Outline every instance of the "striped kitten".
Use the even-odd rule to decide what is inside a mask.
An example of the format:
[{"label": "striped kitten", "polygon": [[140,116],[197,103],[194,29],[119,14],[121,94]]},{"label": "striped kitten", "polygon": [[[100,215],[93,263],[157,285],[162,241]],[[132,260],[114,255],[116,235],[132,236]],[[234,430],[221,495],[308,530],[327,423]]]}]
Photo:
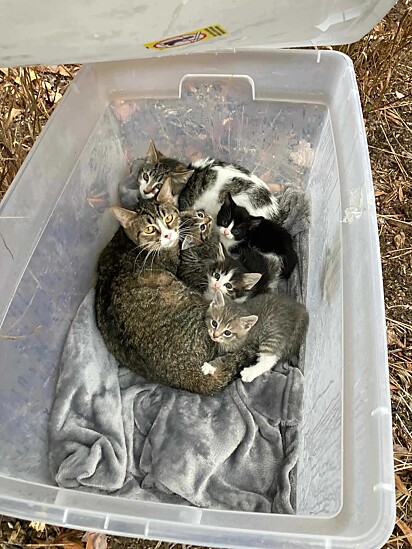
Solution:
[{"label": "striped kitten", "polygon": [[180,260],[180,264],[177,273],[178,278],[184,282],[190,288],[196,290],[200,293],[204,292],[207,285],[207,273],[206,266],[210,262],[215,260],[217,256],[219,247],[219,238],[213,229],[213,219],[202,210],[189,210],[181,213],[180,235],[182,240]]},{"label": "striped kitten", "polygon": [[218,254],[216,260],[209,265],[207,275],[207,288],[204,294],[205,299],[209,301],[213,300],[217,292],[221,292],[224,295],[238,302],[244,302],[256,287],[261,279],[262,274],[255,272],[248,272],[239,260],[226,255],[224,252],[223,246],[219,243],[218,250]]},{"label": "striped kitten", "polygon": [[[307,332],[309,318],[305,307],[289,297],[280,295],[270,294],[259,295],[249,300],[244,304],[239,304],[225,298],[219,291],[210,305],[206,315],[206,323],[210,337],[214,342],[218,343],[221,356],[228,352],[236,353],[246,344],[256,345],[258,349],[258,359],[255,365],[243,368],[240,373],[243,382],[250,382],[273,367],[280,359],[289,358],[298,352]],[[215,368],[220,367],[224,361],[224,355],[211,362],[206,362],[202,368],[203,374],[213,376],[216,372]]]},{"label": "striped kitten", "polygon": [[277,219],[279,215],[279,206],[278,201],[272,194],[264,182],[247,170],[237,165],[209,158],[195,162],[186,166],[174,159],[165,157],[151,141],[145,163],[138,173],[137,180],[140,195],[144,199],[155,198],[167,176],[171,178],[174,198],[174,203],[178,203],[180,210],[198,209],[205,210],[215,219],[228,191],[236,198],[238,204],[246,208],[251,215],[264,217],[268,219]]},{"label": "striped kitten", "polygon": [[118,192],[121,207],[134,209],[138,204],[139,200],[144,199],[151,199],[157,196],[167,178],[170,177],[172,188],[173,202],[176,206],[178,202],[178,196],[192,174],[193,170],[188,168],[177,160],[164,156],[155,146],[151,139],[145,159],[137,159],[132,163],[130,175],[119,184]]}]

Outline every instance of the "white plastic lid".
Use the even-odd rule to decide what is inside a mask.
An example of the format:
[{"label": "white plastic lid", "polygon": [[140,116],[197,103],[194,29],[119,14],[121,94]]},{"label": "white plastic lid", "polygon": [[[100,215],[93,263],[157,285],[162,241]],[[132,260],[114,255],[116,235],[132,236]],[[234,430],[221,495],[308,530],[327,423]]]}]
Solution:
[{"label": "white plastic lid", "polygon": [[97,62],[141,58],[172,54],[223,50],[255,46],[288,47],[292,46],[333,45],[356,41],[376,25],[395,3],[395,0],[134,0],[19,0],[15,2],[0,0],[0,9],[2,26],[0,36],[0,66]]}]

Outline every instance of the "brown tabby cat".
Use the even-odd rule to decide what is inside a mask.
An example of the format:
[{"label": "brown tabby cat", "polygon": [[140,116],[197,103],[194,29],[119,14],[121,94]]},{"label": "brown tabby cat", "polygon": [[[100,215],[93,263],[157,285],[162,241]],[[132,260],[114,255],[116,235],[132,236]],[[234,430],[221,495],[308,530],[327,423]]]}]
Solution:
[{"label": "brown tabby cat", "polygon": [[157,204],[152,201],[146,201],[132,212],[116,206],[111,210],[122,226],[102,253],[99,260],[95,302],[97,324],[109,350],[121,363],[150,381],[206,395],[210,395],[220,390],[233,380],[241,368],[252,364],[256,359],[255,345],[245,346],[240,353],[226,355],[224,363],[217,369],[214,376],[205,376],[201,369],[202,364],[216,357],[217,345],[209,337],[205,319],[208,303],[197,293],[189,289],[175,276],[180,261],[179,238],[180,215],[177,209],[170,203]]}]

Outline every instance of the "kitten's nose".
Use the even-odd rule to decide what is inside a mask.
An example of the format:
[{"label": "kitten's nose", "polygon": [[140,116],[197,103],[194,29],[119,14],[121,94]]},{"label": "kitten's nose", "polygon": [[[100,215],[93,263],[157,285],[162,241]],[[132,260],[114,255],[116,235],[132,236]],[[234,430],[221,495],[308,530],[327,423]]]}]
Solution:
[{"label": "kitten's nose", "polygon": [[229,236],[230,232],[229,229],[225,229],[224,232],[224,236]]},{"label": "kitten's nose", "polygon": [[218,336],[217,332],[213,332],[213,338],[216,339],[218,338]]},{"label": "kitten's nose", "polygon": [[219,282],[215,282],[214,288],[217,290],[219,290],[221,287],[221,283]]},{"label": "kitten's nose", "polygon": [[172,232],[168,231],[170,232],[165,233],[164,237],[168,239],[171,239],[172,235]]},{"label": "kitten's nose", "polygon": [[143,193],[147,195],[152,193],[152,190],[149,190],[145,189],[144,188]]}]

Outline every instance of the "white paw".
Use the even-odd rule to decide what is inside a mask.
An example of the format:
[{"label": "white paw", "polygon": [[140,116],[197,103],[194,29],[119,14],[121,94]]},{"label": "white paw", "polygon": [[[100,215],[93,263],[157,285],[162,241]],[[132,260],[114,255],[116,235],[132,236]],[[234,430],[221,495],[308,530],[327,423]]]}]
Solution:
[{"label": "white paw", "polygon": [[210,364],[206,362],[205,362],[202,367],[201,369],[203,374],[206,375],[212,375],[215,373],[216,369],[216,367],[215,367]]},{"label": "white paw", "polygon": [[252,382],[254,379],[260,375],[260,372],[258,372],[251,367],[248,367],[243,369],[240,373],[243,382],[246,383]]}]

